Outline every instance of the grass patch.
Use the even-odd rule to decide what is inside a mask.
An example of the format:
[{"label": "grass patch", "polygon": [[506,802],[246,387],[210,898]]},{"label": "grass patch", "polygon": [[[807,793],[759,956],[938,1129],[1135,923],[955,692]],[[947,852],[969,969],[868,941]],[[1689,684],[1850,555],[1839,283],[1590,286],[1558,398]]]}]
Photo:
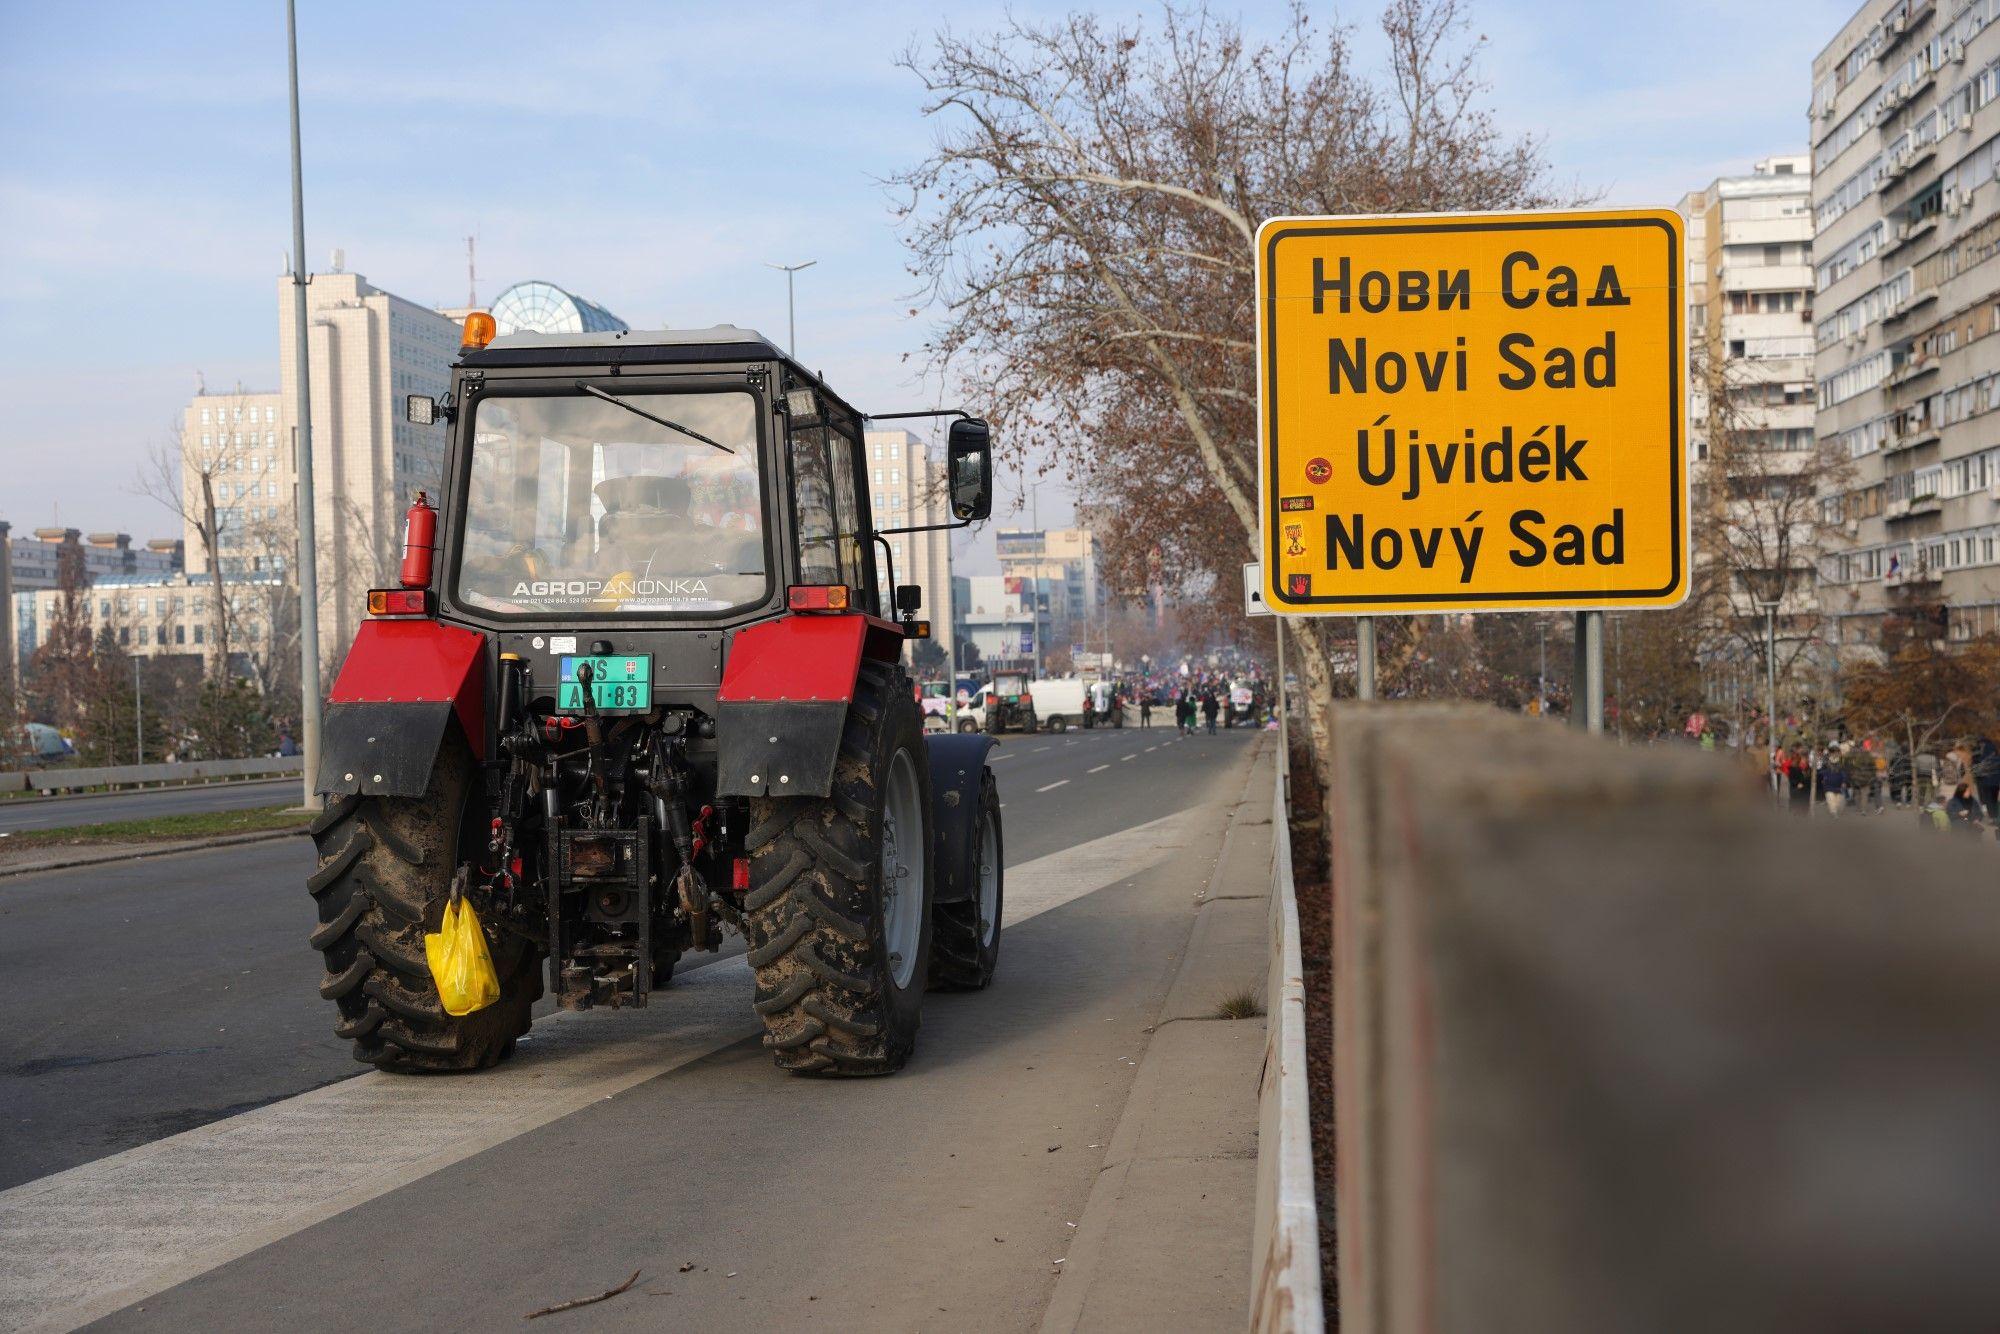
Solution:
[{"label": "grass patch", "polygon": [[1217,1005],[1214,1017],[1226,1020],[1242,1020],[1261,1016],[1266,1012],[1254,989],[1246,987],[1225,996]]},{"label": "grass patch", "polygon": [[0,854],[16,849],[66,845],[166,842],[222,837],[235,834],[305,828],[314,814],[284,804],[231,811],[178,814],[151,818],[16,832],[0,837]]}]

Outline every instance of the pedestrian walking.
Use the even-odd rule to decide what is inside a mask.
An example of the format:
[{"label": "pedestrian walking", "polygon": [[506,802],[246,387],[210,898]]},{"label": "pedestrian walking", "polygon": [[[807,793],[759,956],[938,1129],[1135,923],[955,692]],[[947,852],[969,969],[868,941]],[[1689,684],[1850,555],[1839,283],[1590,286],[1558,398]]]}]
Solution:
[{"label": "pedestrian walking", "polygon": [[1842,756],[1830,750],[1825,757],[1819,772],[1819,784],[1824,795],[1829,815],[1838,818],[1842,813],[1846,804],[1849,786],[1848,777]]},{"label": "pedestrian walking", "polygon": [[1971,770],[1971,776],[1976,793],[1989,822],[2000,825],[2000,743],[1991,736],[1980,737],[1974,748]]},{"label": "pedestrian walking", "polygon": [[1142,729],[1149,729],[1151,725],[1152,702],[1149,691],[1141,694],[1140,703],[1140,720]]},{"label": "pedestrian walking", "polygon": [[1200,705],[1208,735],[1216,734],[1216,723],[1219,711],[1219,703],[1214,688],[1210,687],[1203,694]]},{"label": "pedestrian walking", "polygon": [[1789,804],[1794,813],[1801,815],[1809,814],[1813,781],[1813,768],[1803,747],[1794,746],[1786,758],[1786,776],[1789,787]]}]

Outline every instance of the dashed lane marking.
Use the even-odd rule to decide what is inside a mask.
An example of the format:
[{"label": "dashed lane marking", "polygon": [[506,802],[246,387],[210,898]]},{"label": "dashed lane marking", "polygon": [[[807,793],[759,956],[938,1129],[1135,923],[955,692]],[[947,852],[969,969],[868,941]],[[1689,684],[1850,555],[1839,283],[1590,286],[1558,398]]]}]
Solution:
[{"label": "dashed lane marking", "polygon": [[1047,745],[1035,747],[1032,753],[1039,753],[1051,749],[1051,747]]},{"label": "dashed lane marking", "polygon": [[1153,753],[1160,747],[1156,745],[1145,748],[1145,753]]},{"label": "dashed lane marking", "polygon": [[1120,762],[1130,761],[1136,757],[1136,753],[1131,753],[1120,757]]},{"label": "dashed lane marking", "polygon": [[1110,764],[1102,764],[1087,770],[1087,774],[1094,774],[1109,768]]},{"label": "dashed lane marking", "polygon": [[[650,1009],[539,1019],[513,1062],[475,1076],[438,1080],[367,1073],[0,1192],[0,1331],[74,1329],[758,1033],[748,963],[739,956],[681,974]],[[1183,811],[1008,868],[1004,924],[1011,926],[1134,876],[1178,854],[1193,827]]]},{"label": "dashed lane marking", "polygon": [[1067,784],[1070,780],[1066,779],[1062,779],[1036,789],[1037,793],[1046,793]]}]

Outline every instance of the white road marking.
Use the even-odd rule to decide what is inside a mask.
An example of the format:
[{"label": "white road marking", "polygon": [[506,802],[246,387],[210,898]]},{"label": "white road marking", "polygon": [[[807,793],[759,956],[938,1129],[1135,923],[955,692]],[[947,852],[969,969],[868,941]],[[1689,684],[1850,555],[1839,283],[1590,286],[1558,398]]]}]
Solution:
[{"label": "white road marking", "polygon": [[1067,784],[1070,780],[1066,779],[1061,779],[1053,783],[1040,787],[1035,790],[1039,793],[1044,793],[1055,789]]},{"label": "white road marking", "polygon": [[1136,753],[1132,753],[1120,757],[1120,762],[1130,761],[1136,757]]},{"label": "white road marking", "polygon": [[1012,754],[989,754],[987,761],[988,764],[1010,759],[1016,757]]},{"label": "white road marking", "polygon": [[1051,747],[1047,745],[1036,747],[1032,753],[1038,753],[1050,749]]},{"label": "white road marking", "polygon": [[1094,774],[1109,768],[1110,764],[1103,764],[1087,770],[1087,774]]},{"label": "white road marking", "polygon": [[1153,753],[1160,747],[1156,745],[1145,748],[1145,753]]},{"label": "white road marking", "polygon": [[[489,1072],[453,1079],[407,1078],[371,1072],[0,1192],[0,1329],[69,1330],[109,1314],[759,1032],[748,965],[740,956],[685,973],[646,1010],[553,1015],[538,1022],[514,1060]],[[1005,924],[1011,927],[1174,857],[1196,824],[1181,812],[1006,869]]]}]

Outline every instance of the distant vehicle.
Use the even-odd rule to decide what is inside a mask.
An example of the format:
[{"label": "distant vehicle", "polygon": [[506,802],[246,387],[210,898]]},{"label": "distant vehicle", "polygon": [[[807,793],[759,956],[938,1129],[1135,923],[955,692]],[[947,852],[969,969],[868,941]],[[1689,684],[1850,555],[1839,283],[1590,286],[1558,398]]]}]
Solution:
[{"label": "distant vehicle", "polygon": [[1116,704],[1117,691],[1112,683],[1100,680],[1092,683],[1089,689],[1092,707],[1093,725],[1120,728],[1124,726],[1123,704]]},{"label": "distant vehicle", "polygon": [[1033,731],[1037,729],[1037,704],[1025,672],[997,672],[983,693],[982,729],[990,735],[1010,730]]},{"label": "distant vehicle", "polygon": [[925,731],[951,731],[954,706],[950,684],[943,681],[927,681],[918,686],[918,700],[922,713],[922,723]]},{"label": "distant vehicle", "polygon": [[1260,692],[1249,681],[1240,679],[1232,683],[1229,693],[1229,706],[1224,726],[1255,726]]},{"label": "distant vehicle", "polygon": [[1040,678],[1033,682],[1036,711],[1044,726],[1053,731],[1061,731],[1071,724],[1083,725],[1086,714],[1086,686],[1080,678]]},{"label": "distant vehicle", "polygon": [[18,740],[20,752],[18,759],[25,767],[49,767],[71,763],[77,758],[73,745],[54,727],[46,724],[30,722],[24,725]]}]

